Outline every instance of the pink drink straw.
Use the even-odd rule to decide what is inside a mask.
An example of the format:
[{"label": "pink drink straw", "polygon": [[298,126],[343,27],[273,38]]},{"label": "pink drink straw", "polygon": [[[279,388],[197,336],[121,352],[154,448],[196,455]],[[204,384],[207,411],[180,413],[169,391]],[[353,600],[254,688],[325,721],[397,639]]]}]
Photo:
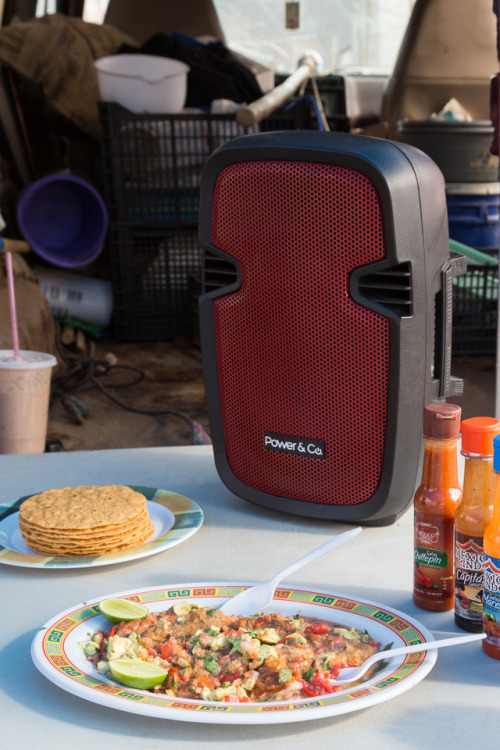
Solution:
[{"label": "pink drink straw", "polygon": [[18,332],[16,309],[13,271],[12,264],[12,257],[10,252],[6,252],[6,267],[8,287],[10,314],[12,341],[15,359],[20,359],[19,349]]}]

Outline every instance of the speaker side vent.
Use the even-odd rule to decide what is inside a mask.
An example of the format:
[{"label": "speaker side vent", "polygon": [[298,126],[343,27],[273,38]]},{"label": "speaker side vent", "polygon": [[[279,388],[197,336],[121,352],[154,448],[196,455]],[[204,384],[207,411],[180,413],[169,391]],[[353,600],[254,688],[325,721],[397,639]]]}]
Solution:
[{"label": "speaker side vent", "polygon": [[358,291],[362,297],[390,309],[399,316],[403,317],[413,315],[411,265],[408,261],[397,265],[361,276],[358,281]]},{"label": "speaker side vent", "polygon": [[234,264],[207,250],[204,251],[204,265],[203,292],[206,293],[226,287],[237,282],[238,276],[238,271]]}]

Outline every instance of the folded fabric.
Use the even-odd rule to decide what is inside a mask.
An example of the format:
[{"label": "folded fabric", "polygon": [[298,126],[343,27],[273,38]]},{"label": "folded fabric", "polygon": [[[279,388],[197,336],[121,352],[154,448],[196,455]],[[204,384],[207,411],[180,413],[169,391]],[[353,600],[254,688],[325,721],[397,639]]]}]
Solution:
[{"label": "folded fabric", "polygon": [[25,78],[40,85],[47,103],[74,125],[92,137],[99,138],[99,127],[98,108],[99,92],[97,76],[93,63],[95,59],[115,53],[119,47],[125,43],[133,47],[136,43],[127,35],[112,26],[94,24],[57,14],[52,14],[0,29],[0,64],[11,69]]}]

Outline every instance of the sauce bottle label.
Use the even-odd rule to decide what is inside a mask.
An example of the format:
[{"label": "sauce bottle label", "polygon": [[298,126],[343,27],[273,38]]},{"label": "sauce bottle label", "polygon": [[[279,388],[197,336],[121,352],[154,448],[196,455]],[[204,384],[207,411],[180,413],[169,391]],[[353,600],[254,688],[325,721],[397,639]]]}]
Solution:
[{"label": "sauce bottle label", "polygon": [[494,558],[486,554],[484,556],[484,578],[483,601],[483,629],[486,634],[486,642],[495,647],[500,647],[500,558]]},{"label": "sauce bottle label", "polygon": [[482,619],[483,606],[482,602],[483,596],[483,582],[484,576],[483,567],[484,563],[483,548],[483,538],[471,536],[455,531],[455,612],[457,616],[472,622],[480,623]]},{"label": "sauce bottle label", "polygon": [[454,597],[454,525],[453,518],[444,518],[425,515],[419,511],[415,511],[414,526],[414,593],[422,599],[439,603],[444,599]]}]

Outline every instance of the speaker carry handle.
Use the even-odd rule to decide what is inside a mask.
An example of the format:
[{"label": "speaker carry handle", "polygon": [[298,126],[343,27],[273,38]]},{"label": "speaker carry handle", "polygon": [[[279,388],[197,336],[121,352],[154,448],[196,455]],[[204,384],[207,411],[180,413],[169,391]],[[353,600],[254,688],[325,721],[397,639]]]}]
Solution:
[{"label": "speaker carry handle", "polygon": [[441,270],[442,308],[441,315],[436,316],[436,345],[440,340],[444,344],[436,349],[440,354],[439,370],[441,374],[439,396],[443,398],[461,396],[463,392],[463,380],[451,375],[452,336],[453,298],[453,281],[455,277],[465,274],[467,267],[467,260],[465,256],[452,254],[447,262]]}]

